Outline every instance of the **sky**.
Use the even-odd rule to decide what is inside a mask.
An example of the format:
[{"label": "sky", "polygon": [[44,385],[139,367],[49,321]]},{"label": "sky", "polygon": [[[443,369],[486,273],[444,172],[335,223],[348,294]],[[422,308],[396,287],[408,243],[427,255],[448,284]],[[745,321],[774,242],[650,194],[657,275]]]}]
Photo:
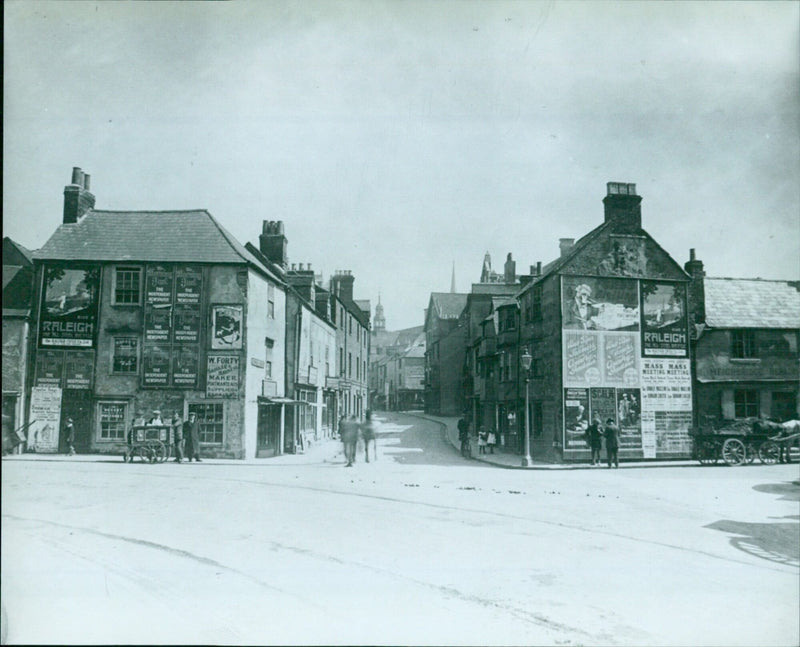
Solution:
[{"label": "sky", "polygon": [[498,272],[510,251],[520,273],[557,257],[559,237],[580,238],[603,221],[603,199],[608,181],[634,182],[642,199],[642,226],[681,265],[694,247],[708,275],[800,280],[800,3],[796,2],[399,2],[38,2],[11,0],[4,3],[3,233],[30,249],[41,247],[62,221],[63,190],[75,165],[89,173],[98,210],[176,210],[205,208],[240,241],[257,243],[263,220],[284,220],[290,263],[308,263],[326,279],[337,270],[352,270],[356,299],[382,300],[389,330],[421,325],[431,292],[449,292],[454,268],[457,292],[469,292],[488,251]]}]

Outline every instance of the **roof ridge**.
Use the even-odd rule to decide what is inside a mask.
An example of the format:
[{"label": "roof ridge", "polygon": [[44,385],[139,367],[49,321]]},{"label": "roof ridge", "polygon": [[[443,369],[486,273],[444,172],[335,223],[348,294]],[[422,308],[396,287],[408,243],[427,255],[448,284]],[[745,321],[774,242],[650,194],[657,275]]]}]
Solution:
[{"label": "roof ridge", "polygon": [[786,283],[797,283],[799,279],[769,279],[758,277],[727,277],[705,276],[704,279],[722,280],[731,281],[758,281],[763,282]]},{"label": "roof ridge", "polygon": [[211,215],[207,208],[197,208],[195,209],[169,209],[153,210],[135,209],[117,210],[95,209],[91,209],[87,211],[87,215],[90,213],[125,214],[135,213],[142,214],[157,214],[166,213],[170,214],[187,213],[195,213],[202,212]]}]

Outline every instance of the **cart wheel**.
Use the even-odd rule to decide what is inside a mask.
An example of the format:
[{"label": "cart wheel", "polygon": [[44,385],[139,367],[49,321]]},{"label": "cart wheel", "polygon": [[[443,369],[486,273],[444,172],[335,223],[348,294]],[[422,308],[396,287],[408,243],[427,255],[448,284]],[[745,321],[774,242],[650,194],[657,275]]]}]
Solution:
[{"label": "cart wheel", "polygon": [[718,460],[718,456],[717,445],[711,441],[703,441],[698,448],[698,459],[701,464],[706,465],[716,464]]},{"label": "cart wheel", "polygon": [[747,442],[745,448],[746,451],[745,460],[748,464],[752,464],[758,454],[758,449],[756,445],[752,442]]},{"label": "cart wheel", "polygon": [[762,463],[771,465],[776,463],[780,456],[780,446],[775,441],[765,441],[758,449],[758,456]]},{"label": "cart wheel", "polygon": [[163,442],[157,441],[152,447],[155,462],[162,462],[166,461],[167,457],[167,449]]},{"label": "cart wheel", "polygon": [[134,451],[134,456],[139,458],[142,462],[150,462],[150,452],[148,447],[144,445],[139,445],[141,446],[136,447]]},{"label": "cart wheel", "polygon": [[726,464],[731,466],[735,466],[743,464],[745,460],[746,452],[745,447],[743,442],[735,438],[729,438],[723,443],[722,450],[722,457]]}]

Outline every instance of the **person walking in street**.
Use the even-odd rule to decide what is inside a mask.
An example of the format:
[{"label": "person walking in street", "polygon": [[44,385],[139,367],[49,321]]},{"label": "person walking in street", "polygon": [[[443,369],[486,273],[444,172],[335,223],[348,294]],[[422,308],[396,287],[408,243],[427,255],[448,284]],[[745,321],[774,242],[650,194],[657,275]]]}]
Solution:
[{"label": "person walking in street", "polygon": [[615,423],[614,418],[608,418],[605,427],[605,436],[608,467],[611,468],[613,461],[615,469],[619,467],[618,453],[619,437],[619,428]]},{"label": "person walking in street", "polygon": [[356,458],[356,447],[358,440],[358,425],[353,414],[348,419],[342,420],[340,427],[340,431],[344,447],[344,451],[346,462],[346,467],[352,466]]},{"label": "person walking in street", "polygon": [[193,458],[197,462],[202,462],[199,453],[200,446],[199,435],[199,425],[194,412],[189,412],[188,420],[184,425],[185,455],[188,462],[191,462]]},{"label": "person walking in street", "polygon": [[183,435],[183,422],[176,410],[173,414],[171,421],[171,425],[173,430],[173,439],[176,455],[174,461],[178,463],[182,463],[183,457],[184,438]]},{"label": "person walking in street", "polygon": [[75,444],[75,433],[73,421],[71,417],[69,417],[66,422],[65,431],[65,440],[67,447],[67,455],[71,456],[75,455],[74,442]]},{"label": "person walking in street", "polygon": [[496,434],[494,430],[490,429],[487,436],[487,446],[491,454],[494,454],[494,450],[496,445]]},{"label": "person walking in street", "polygon": [[458,426],[461,455],[468,458],[470,453],[469,446],[469,426],[467,421],[463,417],[458,421],[457,428]]},{"label": "person walking in street", "polygon": [[377,449],[374,425],[372,418],[371,410],[366,410],[366,419],[361,428],[365,449],[365,461],[369,464],[369,446],[371,440],[373,442],[374,454],[374,458],[377,459]]},{"label": "person walking in street", "polygon": [[591,465],[598,465],[601,461],[601,453],[603,430],[602,420],[597,415],[587,429],[587,439],[591,452]]}]

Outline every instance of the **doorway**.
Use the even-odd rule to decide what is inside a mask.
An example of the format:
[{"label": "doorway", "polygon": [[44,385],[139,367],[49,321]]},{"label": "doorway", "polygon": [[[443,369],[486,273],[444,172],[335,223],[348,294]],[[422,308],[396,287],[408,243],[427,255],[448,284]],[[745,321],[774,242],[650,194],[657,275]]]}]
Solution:
[{"label": "doorway", "polygon": [[62,398],[61,421],[61,428],[59,432],[59,453],[65,453],[67,448],[63,431],[68,418],[72,418],[75,432],[75,441],[74,445],[76,453],[89,453],[91,446],[91,441],[93,426],[93,403],[90,391],[64,390]]},{"label": "doorway", "polygon": [[257,436],[257,444],[256,457],[259,458],[276,456],[279,452],[281,411],[281,404],[262,404],[258,405]]}]

